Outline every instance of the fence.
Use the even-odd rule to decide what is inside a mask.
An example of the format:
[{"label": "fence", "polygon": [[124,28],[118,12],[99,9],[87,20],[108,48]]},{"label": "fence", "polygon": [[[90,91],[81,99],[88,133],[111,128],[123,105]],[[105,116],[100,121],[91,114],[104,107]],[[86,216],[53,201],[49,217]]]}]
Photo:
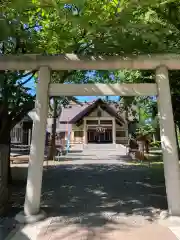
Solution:
[{"label": "fence", "polygon": [[11,143],[22,143],[23,141],[23,129],[20,125],[16,125],[11,131]]}]

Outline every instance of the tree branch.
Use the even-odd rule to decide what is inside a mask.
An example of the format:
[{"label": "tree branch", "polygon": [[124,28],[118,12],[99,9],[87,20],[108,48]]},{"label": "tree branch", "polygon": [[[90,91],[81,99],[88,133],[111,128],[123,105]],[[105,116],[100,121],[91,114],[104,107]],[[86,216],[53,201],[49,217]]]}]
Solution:
[{"label": "tree branch", "polygon": [[[32,71],[26,72],[26,73],[20,76],[17,76],[15,80],[18,80],[26,77],[30,75],[31,74],[35,74],[36,72],[38,71],[34,70]],[[34,73],[34,72],[35,72],[35,73]]]},{"label": "tree branch", "polygon": [[115,12],[115,16],[117,16],[118,12],[118,8],[120,7],[121,1],[122,0],[119,0],[116,6]]},{"label": "tree branch", "polygon": [[[18,87],[21,87],[27,83],[33,78],[37,71],[32,71],[31,73],[32,75],[26,80],[24,82],[20,84],[18,84]],[[27,77],[30,73],[27,75],[26,75]],[[24,77],[24,76],[23,75],[23,77]]]},{"label": "tree branch", "polygon": [[30,96],[26,101],[22,102],[22,103],[21,105],[19,101],[18,103],[20,104],[16,104],[16,106],[12,109],[11,113],[9,113],[10,118],[13,119],[21,110],[22,112],[22,107],[28,105],[32,105],[33,104],[34,105],[35,96]]},{"label": "tree branch", "polygon": [[[178,20],[173,19],[171,15],[172,14],[167,14],[162,10],[159,8],[152,8],[157,14],[158,16],[164,19],[170,24],[172,24],[179,32],[180,30],[180,24],[176,21]],[[168,6],[167,7],[168,9]]]}]

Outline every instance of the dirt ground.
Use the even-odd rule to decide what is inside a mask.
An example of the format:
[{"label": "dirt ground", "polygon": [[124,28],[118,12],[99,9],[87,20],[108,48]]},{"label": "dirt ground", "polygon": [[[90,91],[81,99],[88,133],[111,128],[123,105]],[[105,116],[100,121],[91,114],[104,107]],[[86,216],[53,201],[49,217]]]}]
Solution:
[{"label": "dirt ground", "polygon": [[[75,164],[75,162],[65,164],[65,163],[56,165],[46,166],[44,168],[42,192],[42,202],[41,204],[45,211],[57,221],[77,221],[89,226],[94,225],[102,225],[107,221],[120,220],[122,219],[135,223],[146,221],[154,221],[158,218],[160,211],[167,209],[165,187],[163,173],[163,169],[159,168],[119,164],[104,164],[102,162],[90,163],[87,162]],[[13,193],[11,215],[12,216],[22,209],[24,201],[26,182],[24,181],[18,180],[14,182],[12,191]],[[23,171],[26,171],[25,166]]]},{"label": "dirt ground", "polygon": [[[101,161],[103,160],[79,161],[72,161],[55,162],[44,163],[42,192],[41,205],[47,214],[47,217],[51,219],[51,225],[42,230],[38,239],[45,239],[43,233],[45,231],[49,237],[49,234],[59,232],[59,229],[67,230],[68,239],[74,239],[72,233],[68,229],[76,228],[77,233],[87,234],[100,236],[101,233],[109,235],[113,231],[117,229],[127,232],[132,231],[132,229],[140,229],[155,223],[158,220],[160,212],[167,209],[167,205],[164,178],[163,169],[162,165],[153,166],[149,168],[145,166],[123,163],[123,161]],[[12,197],[11,202],[12,206],[7,215],[8,219],[13,219],[16,214],[23,209],[25,193],[27,172],[28,163],[21,163],[17,164],[12,164],[13,175],[14,179],[12,189]],[[6,232],[10,230],[8,225]],[[2,224],[4,230],[6,226]]]},{"label": "dirt ground", "polygon": [[[95,159],[91,160],[85,160],[81,155],[81,160],[72,160],[68,161],[44,163],[42,191],[41,205],[47,214],[47,218],[51,220],[50,224],[41,230],[38,239],[49,239],[52,234],[57,237],[51,239],[106,239],[105,236],[113,236],[112,233],[120,230],[122,234],[127,233],[131,233],[139,229],[150,229],[157,232],[162,229],[156,225],[159,215],[163,210],[167,210],[167,203],[164,178],[163,168],[162,164],[153,165],[149,168],[148,166],[131,164],[121,160],[108,159],[104,160]],[[27,170],[28,163],[11,164],[14,179],[12,190],[12,207],[8,213],[8,217],[13,218],[17,213],[23,209],[26,184]],[[129,236],[127,235],[122,235],[123,238]]]}]

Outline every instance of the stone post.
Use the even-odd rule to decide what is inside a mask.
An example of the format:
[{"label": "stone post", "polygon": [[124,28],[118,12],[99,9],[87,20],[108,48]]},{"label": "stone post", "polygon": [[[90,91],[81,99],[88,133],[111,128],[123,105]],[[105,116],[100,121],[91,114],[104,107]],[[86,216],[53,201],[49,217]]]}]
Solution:
[{"label": "stone post", "polygon": [[164,171],[166,187],[167,197],[168,203],[169,215],[174,216],[180,216],[180,172],[178,154],[177,149],[177,145],[175,133],[175,126],[173,116],[171,97],[170,88],[169,83],[168,70],[165,66],[161,66],[156,69],[156,80],[158,91],[158,104],[159,114],[160,126],[161,142],[163,155],[164,167]]},{"label": "stone post", "polygon": [[40,203],[41,195],[42,179],[43,169],[44,155],[45,145],[46,129],[48,109],[48,91],[50,79],[50,69],[47,67],[41,67],[39,71],[39,77],[37,85],[37,89],[35,107],[35,113],[33,121],[32,139],[30,152],[28,172],[27,180],[26,193],[24,207],[24,213],[17,214],[16,219],[20,222],[32,222],[37,221],[43,218],[45,214],[40,211]]},{"label": "stone post", "polygon": [[116,124],[115,117],[112,122],[112,130],[113,140],[113,144],[116,144]]}]

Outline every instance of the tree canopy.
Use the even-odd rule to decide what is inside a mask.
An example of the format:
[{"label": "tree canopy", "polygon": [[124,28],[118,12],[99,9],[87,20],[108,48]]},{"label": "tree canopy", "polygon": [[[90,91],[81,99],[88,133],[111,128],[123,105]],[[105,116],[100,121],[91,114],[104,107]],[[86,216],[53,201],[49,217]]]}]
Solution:
[{"label": "tree canopy", "polygon": [[[137,1],[127,0],[73,0],[69,1],[61,0],[30,0],[26,1],[20,0],[4,0],[0,2],[0,27],[1,31],[0,38],[0,55],[15,54],[51,54],[72,53],[84,55],[113,55],[163,53],[180,53],[180,2],[177,0],[141,0]],[[30,71],[0,71],[0,144],[10,145],[10,132],[13,126],[21,120],[34,106],[34,96],[27,85],[31,81],[38,82],[37,69]],[[106,83],[113,82],[154,82],[154,73],[150,71],[103,71],[95,71],[94,76],[87,71],[61,71],[52,73],[52,81],[61,83],[68,82],[84,82],[84,83],[97,81]],[[180,100],[179,87],[180,71],[170,72],[170,80],[175,121],[180,127]],[[142,99],[132,98],[124,98],[124,106],[127,110],[135,102],[140,103]],[[152,109],[156,112],[155,103],[148,98],[146,108],[151,101]]]},{"label": "tree canopy", "polygon": [[[31,53],[44,54],[79,53],[83,55],[88,54],[98,54],[115,55],[147,53],[179,53],[179,42],[180,20],[179,13],[180,9],[180,5],[179,1],[162,1],[158,0],[138,1],[133,1],[127,0],[121,1],[115,0],[111,1],[103,0],[76,0],[67,2],[62,0],[30,0],[25,2],[21,0],[16,0],[12,1],[4,0],[0,6],[2,10],[0,25],[2,32],[0,39],[0,50],[1,54],[27,54]],[[8,78],[10,82],[6,86],[7,91],[2,91],[4,95],[1,100],[1,107],[4,103],[5,95],[8,96],[8,109],[13,109],[22,116],[29,110],[30,101],[33,106],[33,98],[26,88],[26,84],[22,84],[26,75],[34,78],[35,72],[17,72],[1,71],[1,78]],[[107,82],[121,81],[123,75],[127,82],[146,81],[153,81],[153,73],[148,71],[144,72],[120,71],[102,71],[96,73],[96,81],[108,83]],[[95,80],[87,77],[87,71],[62,71],[53,73],[53,81],[60,82],[68,81],[81,82],[90,82]],[[179,81],[179,71],[171,73],[171,83],[173,98],[173,107],[175,111],[175,118],[179,118],[179,108],[176,103],[179,99],[177,88]],[[11,118],[15,119],[14,113],[12,111]],[[5,85],[1,84],[1,89],[5,89]],[[20,93],[23,92],[23,97]]]}]

